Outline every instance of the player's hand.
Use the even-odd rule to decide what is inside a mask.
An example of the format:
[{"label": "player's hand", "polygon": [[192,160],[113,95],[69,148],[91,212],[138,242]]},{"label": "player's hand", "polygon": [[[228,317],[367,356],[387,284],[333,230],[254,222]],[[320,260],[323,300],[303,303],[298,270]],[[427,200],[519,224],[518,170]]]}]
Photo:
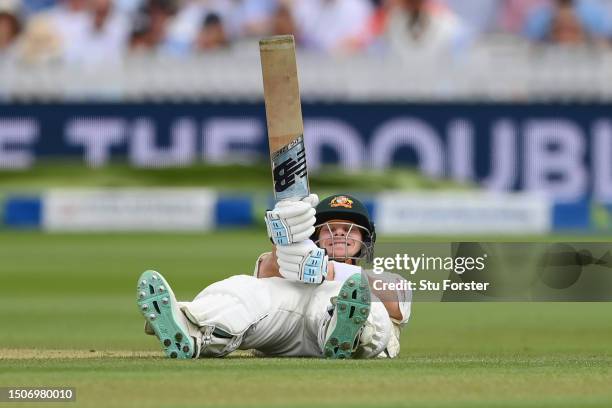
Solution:
[{"label": "player's hand", "polygon": [[287,279],[300,281],[306,283],[320,284],[327,276],[328,258],[325,254],[325,250],[318,247],[309,239],[301,242],[286,246],[277,246],[276,251],[277,260],[280,274]]},{"label": "player's hand", "polygon": [[287,245],[308,239],[314,233],[315,217],[315,208],[319,201],[317,194],[312,194],[298,201],[283,200],[278,202],[272,210],[266,212],[265,220],[268,233],[274,244],[280,246]]}]

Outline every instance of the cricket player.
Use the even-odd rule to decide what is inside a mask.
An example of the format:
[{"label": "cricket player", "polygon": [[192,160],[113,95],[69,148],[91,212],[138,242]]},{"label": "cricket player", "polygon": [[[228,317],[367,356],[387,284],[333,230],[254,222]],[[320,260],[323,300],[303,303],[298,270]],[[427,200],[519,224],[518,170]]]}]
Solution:
[{"label": "cricket player", "polygon": [[279,201],[273,210],[268,211],[265,218],[269,237],[273,244],[273,250],[260,256],[256,263],[253,276],[236,275],[208,286],[190,302],[178,302],[167,281],[157,271],[146,271],[140,277],[137,289],[137,303],[146,320],[145,332],[156,335],[166,355],[171,358],[222,357],[238,349],[251,350],[261,356],[290,356],[344,358],[396,357],[399,352],[399,333],[410,317],[411,293],[404,291],[382,293],[371,290],[369,281],[376,279],[396,281],[402,278],[395,275],[381,276],[366,272],[358,265],[364,260],[371,260],[376,237],[375,228],[364,205],[354,197],[347,195],[330,196],[319,202],[318,197],[313,194],[299,201]]}]

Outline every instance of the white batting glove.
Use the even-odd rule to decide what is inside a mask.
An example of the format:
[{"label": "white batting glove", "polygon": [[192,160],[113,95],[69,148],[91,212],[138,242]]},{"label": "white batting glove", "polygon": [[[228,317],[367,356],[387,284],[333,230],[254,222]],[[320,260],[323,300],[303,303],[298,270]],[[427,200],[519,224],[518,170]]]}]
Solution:
[{"label": "white batting glove", "polygon": [[315,208],[319,201],[317,194],[311,194],[299,201],[282,200],[275,205],[274,209],[266,212],[265,220],[268,233],[274,244],[278,246],[287,245],[307,239],[314,233],[315,217]]},{"label": "white batting glove", "polygon": [[318,284],[322,282],[327,275],[328,257],[325,253],[325,250],[316,246],[310,239],[304,241],[286,246],[277,246],[276,253],[280,274],[285,278],[291,280],[300,281],[306,283]]}]

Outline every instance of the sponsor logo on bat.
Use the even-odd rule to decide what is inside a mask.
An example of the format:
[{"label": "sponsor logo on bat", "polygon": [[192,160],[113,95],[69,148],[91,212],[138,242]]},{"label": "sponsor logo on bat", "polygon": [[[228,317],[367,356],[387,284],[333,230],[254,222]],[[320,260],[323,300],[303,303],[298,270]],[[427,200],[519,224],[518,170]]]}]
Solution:
[{"label": "sponsor logo on bat", "polygon": [[277,193],[282,192],[286,190],[295,184],[297,178],[305,177],[307,173],[305,150],[303,143],[298,143],[304,138],[300,137],[295,141],[290,144],[291,148],[286,148],[281,149],[283,156],[275,155],[275,157],[278,161],[283,160],[282,162],[278,162],[274,161],[273,177],[274,181],[274,188]]}]

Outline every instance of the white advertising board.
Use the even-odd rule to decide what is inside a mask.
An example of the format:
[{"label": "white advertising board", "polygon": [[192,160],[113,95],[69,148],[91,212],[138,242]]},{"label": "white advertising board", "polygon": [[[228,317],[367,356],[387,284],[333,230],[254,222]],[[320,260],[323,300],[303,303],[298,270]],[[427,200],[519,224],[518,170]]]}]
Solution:
[{"label": "white advertising board", "polygon": [[161,189],[157,188],[147,189],[117,188],[115,189],[55,189],[47,191],[43,196],[43,211],[42,218],[43,228],[50,231],[196,231],[211,229],[214,225],[217,196],[215,192],[207,189]]},{"label": "white advertising board", "polygon": [[378,232],[389,234],[449,235],[454,234],[539,234],[548,233],[551,229],[552,207],[549,199],[542,195],[527,193],[448,192],[419,192],[415,193],[399,192],[381,193],[376,199],[375,210],[375,218]]}]

